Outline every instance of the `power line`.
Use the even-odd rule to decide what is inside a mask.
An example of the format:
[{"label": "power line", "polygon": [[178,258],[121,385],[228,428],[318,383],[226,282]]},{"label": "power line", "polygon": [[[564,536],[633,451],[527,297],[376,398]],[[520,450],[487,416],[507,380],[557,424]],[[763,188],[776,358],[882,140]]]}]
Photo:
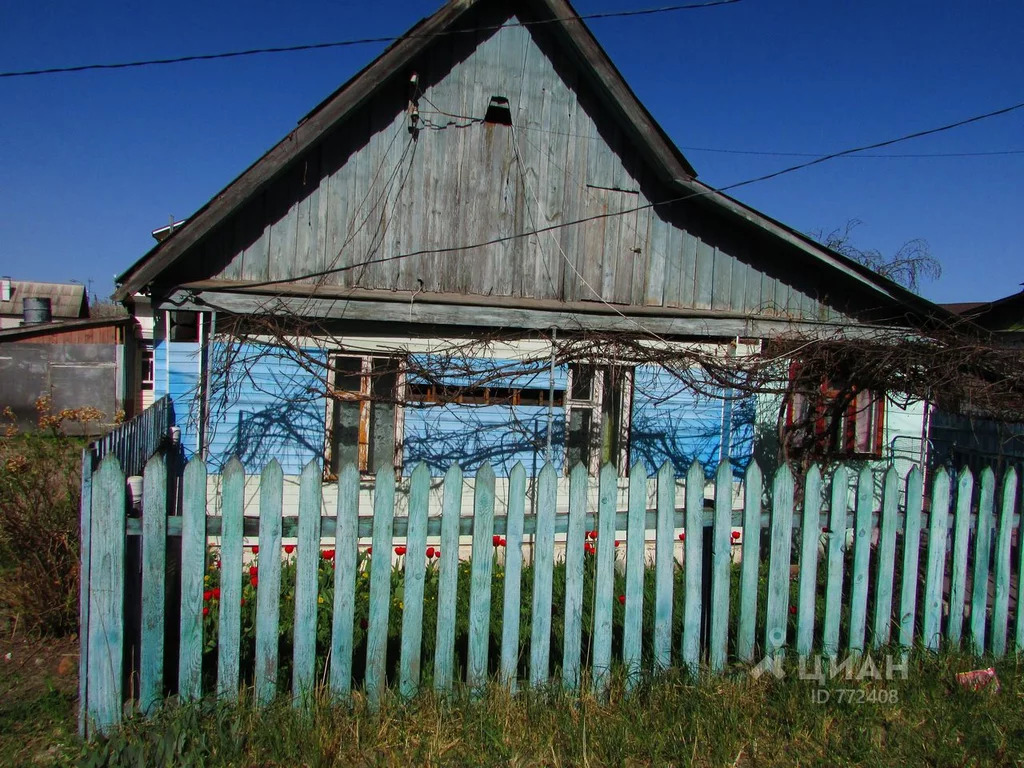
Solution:
[{"label": "power line", "polygon": [[[874,154],[868,153],[858,154],[852,157],[860,158],[891,159],[924,158],[952,158],[1024,155],[1024,149],[970,152],[903,153]],[[744,155],[786,157],[819,157],[822,153],[743,150],[737,149],[688,146],[679,146],[682,150]]]},{"label": "power line", "polygon": [[414,251],[371,259],[352,264],[288,278],[247,283],[244,288],[252,288],[288,284],[300,280],[316,278],[360,268],[368,265],[397,261],[424,255],[436,255],[466,251],[503,243],[589,222],[626,215],[644,210],[728,191],[775,178],[820,164],[830,160],[919,138],[940,133],[1024,108],[1024,102],[1013,105],[940,126],[915,132],[879,142],[832,153],[770,173],[716,188],[712,187],[661,201],[648,203],[619,211],[603,213],[511,234],[472,244],[420,249]]},{"label": "power line", "polygon": [[29,70],[0,72],[0,78],[23,77],[102,70],[112,70],[176,64],[197,61],[207,61],[267,54],[274,54],[338,48],[369,44],[390,43],[407,39],[430,38],[482,31],[493,31],[506,27],[527,27],[569,21],[634,17],[701,9],[738,3],[743,0],[709,0],[700,3],[681,4],[628,11],[604,12],[499,25],[444,31],[427,34],[409,34],[398,36],[363,38],[338,41],[250,49],[235,51],[113,63],[100,63]]}]

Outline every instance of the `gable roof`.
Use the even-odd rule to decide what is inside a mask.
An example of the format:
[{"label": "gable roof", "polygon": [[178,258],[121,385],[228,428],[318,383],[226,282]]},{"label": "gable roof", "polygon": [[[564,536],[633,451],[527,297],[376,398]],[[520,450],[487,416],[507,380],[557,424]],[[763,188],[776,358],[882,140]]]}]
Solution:
[{"label": "gable roof", "polygon": [[13,315],[21,315],[23,311],[22,299],[27,298],[49,298],[51,302],[51,313],[54,318],[88,318],[88,304],[85,286],[80,284],[69,284],[11,280],[11,297],[9,301],[0,301],[0,314]]},{"label": "gable roof", "polygon": [[123,300],[135,292],[142,291],[219,224],[280,175],[293,162],[360,106],[441,35],[457,34],[466,11],[490,3],[500,3],[510,17],[516,14],[525,25],[543,24],[560,36],[605,108],[616,117],[634,144],[649,159],[652,168],[669,188],[679,192],[679,198],[693,198],[794,247],[838,273],[842,279],[852,280],[886,299],[928,316],[948,313],[871,270],[775,220],[696,180],[695,170],[639,100],[567,0],[451,0],[431,16],[422,20],[303,118],[296,128],[119,277],[115,300]]}]

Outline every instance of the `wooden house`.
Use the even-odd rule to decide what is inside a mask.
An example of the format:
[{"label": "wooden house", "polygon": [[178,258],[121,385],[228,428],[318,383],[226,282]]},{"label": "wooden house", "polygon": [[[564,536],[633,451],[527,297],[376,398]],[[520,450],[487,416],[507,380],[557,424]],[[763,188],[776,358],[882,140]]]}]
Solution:
[{"label": "wooden house", "polygon": [[[641,103],[566,0],[453,0],[416,26],[302,119],[296,128],[119,277],[119,299],[144,292],[155,310],[153,394],[171,394],[183,428],[183,446],[217,466],[235,453],[255,472],[273,456],[293,475],[309,460],[356,462],[368,474],[388,467],[406,473],[422,459],[438,474],[456,460],[471,472],[486,460],[502,475],[518,460],[532,473],[549,457],[562,469],[575,460],[651,465],[749,461],[760,421],[773,431],[780,405],[778,397],[734,398],[684,387],[659,365],[619,360],[568,363],[549,353],[565,340],[631,338],[731,355],[783,334],[831,336],[916,325],[937,310],[933,305],[809,238],[697,180],[696,171]],[[848,426],[851,452],[862,458],[891,459],[894,438],[904,434],[918,440],[909,456],[918,457],[924,408],[896,404],[876,392]],[[244,326],[244,344],[227,343]],[[439,375],[422,375],[435,361]]]}]

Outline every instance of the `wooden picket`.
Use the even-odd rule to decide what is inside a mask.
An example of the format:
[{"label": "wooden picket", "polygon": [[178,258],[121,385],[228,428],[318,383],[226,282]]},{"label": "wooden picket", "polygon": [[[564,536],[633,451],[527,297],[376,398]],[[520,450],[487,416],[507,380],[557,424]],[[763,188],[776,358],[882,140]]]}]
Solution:
[{"label": "wooden picket", "polygon": [[[432,505],[430,472],[420,464],[403,483],[407,514],[396,516],[396,477],[380,472],[374,484],[372,516],[359,517],[360,473],[352,466],[339,472],[337,508],[324,509],[321,467],[311,462],[300,476],[297,515],[284,513],[282,466],[272,460],[259,476],[258,517],[246,516],[246,469],[234,459],[223,468],[216,508],[209,504],[207,466],[195,460],[184,469],[182,516],[169,516],[167,486],[173,480],[163,455],[146,464],[142,520],[126,516],[125,477],[113,454],[86,476],[83,512],[83,677],[82,723],[96,734],[119,724],[126,692],[146,715],[157,709],[168,686],[186,702],[209,694],[232,702],[250,684],[260,707],[286,692],[297,706],[310,704],[322,680],[335,700],[346,702],[359,684],[372,708],[380,705],[391,679],[401,697],[414,697],[426,681],[444,695],[460,680],[477,696],[492,679],[514,692],[520,684],[548,686],[555,677],[566,691],[606,696],[620,664],[627,690],[646,675],[678,665],[690,673],[781,655],[791,644],[798,656],[872,653],[896,640],[904,648],[960,644],[965,610],[970,607],[967,646],[975,654],[1024,650],[1024,623],[1019,599],[1011,605],[1024,563],[1013,543],[1020,530],[1018,471],[981,472],[977,495],[970,471],[958,474],[954,515],[950,514],[950,477],[944,469],[934,471],[927,500],[923,474],[916,468],[903,480],[890,468],[880,479],[863,466],[857,473],[852,512],[848,469],[840,466],[826,479],[815,466],[799,479],[785,466],[775,473],[766,509],[760,470],[752,464],[744,474],[742,509],[734,510],[734,468],[720,465],[710,489],[703,466],[691,464],[680,500],[672,467],[664,464],[654,478],[639,464],[630,469],[626,509],[617,508],[622,481],[608,464],[595,480],[579,464],[569,473],[568,498],[560,500],[558,471],[548,463],[532,482],[519,464],[508,477],[507,498],[497,499],[494,471],[486,465],[475,474],[472,517],[461,517],[463,472],[454,465],[444,477],[440,509]],[[137,688],[122,688],[128,648],[123,628],[127,541],[142,536],[142,623]],[[166,658],[164,616],[171,578],[181,578],[177,660]],[[278,659],[282,611],[292,622],[290,658]],[[254,641],[242,633],[243,603],[255,592]],[[166,554],[168,538],[181,537],[181,573],[169,567]],[[436,625],[432,659],[424,651],[424,627]],[[468,584],[459,585],[460,557],[469,546]],[[561,614],[561,648],[552,648],[553,614]],[[209,563],[220,564],[218,587],[206,584]],[[289,691],[280,690],[280,665],[292,670]],[[317,636],[325,612],[329,612],[329,643]],[[179,677],[169,685],[164,670],[176,660]],[[494,579],[501,579],[500,605],[491,606]],[[258,535],[258,559],[244,548]],[[336,566],[330,579],[322,579],[327,560]],[[653,569],[653,594],[645,590],[645,577]],[[373,546],[360,553],[358,541],[370,538]],[[284,563],[296,581],[283,583]],[[365,644],[365,666],[354,657]],[[525,602],[523,578],[533,579]],[[457,606],[469,596],[465,615]]]}]

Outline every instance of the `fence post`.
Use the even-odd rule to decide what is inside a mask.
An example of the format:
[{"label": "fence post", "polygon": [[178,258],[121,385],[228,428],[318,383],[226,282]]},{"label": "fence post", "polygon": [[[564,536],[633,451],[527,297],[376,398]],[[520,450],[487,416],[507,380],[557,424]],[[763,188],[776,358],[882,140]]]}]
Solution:
[{"label": "fence post", "polygon": [[355,464],[346,464],[341,470],[338,481],[335,539],[334,608],[331,646],[330,691],[335,699],[346,703],[350,700],[352,679],[355,591],[358,563],[358,529],[359,473]]},{"label": "fence post", "polygon": [[866,466],[859,471],[857,483],[854,536],[854,549],[851,579],[851,597],[849,651],[855,656],[863,652],[865,647],[871,542],[873,523],[872,519],[874,502],[874,479],[870,468]]},{"label": "fence post", "polygon": [[[585,520],[589,479],[584,465],[579,462],[570,471],[569,508],[565,560],[566,585],[565,592],[562,684],[565,692],[576,693],[579,689],[581,677],[580,669],[582,634],[582,611],[583,597]],[[539,685],[547,676],[547,665],[537,662],[537,674],[532,671],[535,665],[531,662],[531,685]],[[537,629],[539,620],[534,596],[533,637],[537,637],[543,629]],[[535,568],[535,585],[538,574]]]},{"label": "fence post", "polygon": [[404,588],[402,620],[399,689],[402,697],[410,698],[416,694],[420,681],[423,605],[426,559],[425,555],[429,496],[430,475],[426,463],[421,461],[412,473],[409,500],[404,577]]},{"label": "fence post", "polygon": [[959,475],[954,526],[953,545],[950,584],[949,611],[947,634],[950,645],[955,648],[959,647],[962,633],[966,588],[968,550],[971,510],[974,482],[972,472],[965,467]]},{"label": "fence post", "polygon": [[988,585],[990,566],[995,478],[991,468],[987,467],[982,472],[978,511],[976,523],[971,618],[971,634],[974,653],[979,656],[984,654],[987,617]]},{"label": "fence post", "polygon": [[[264,562],[257,578],[262,580],[263,588],[257,586],[256,605],[255,672],[255,694],[257,706],[266,706],[277,693],[281,566],[280,557]],[[262,472],[260,479],[259,502],[259,544],[262,552],[280,552],[282,534],[283,472],[281,465],[276,459],[271,459]]]},{"label": "fence post", "polygon": [[[395,480],[392,472],[379,472],[376,477],[375,488],[372,543],[374,555],[371,561],[371,574],[367,639],[365,688],[370,709],[378,710],[385,685],[387,641],[390,600],[391,551],[393,531]],[[457,544],[454,552],[457,558]]]},{"label": "fence post", "polygon": [[[294,612],[293,669],[293,705],[298,706],[309,705],[314,686],[318,595],[318,572],[320,553],[322,489],[322,471],[316,460],[311,460],[303,469],[300,479],[297,559]],[[280,559],[280,549],[267,555]]]},{"label": "fence post", "polygon": [[937,651],[940,640],[947,531],[950,501],[950,480],[945,468],[940,468],[936,474],[932,486],[931,504],[929,513],[927,571],[926,575],[922,633],[925,649]]},{"label": "fence post", "polygon": [[657,480],[657,522],[655,568],[655,615],[653,645],[655,671],[666,671],[671,665],[671,642],[675,561],[674,556],[675,534],[675,478],[672,465],[666,460],[658,471]]},{"label": "fence post", "polygon": [[644,559],[646,543],[645,525],[646,521],[647,473],[642,462],[637,462],[632,468],[629,484],[625,567],[626,574],[625,609],[623,626],[622,655],[627,674],[626,686],[629,691],[639,682],[641,669],[642,630],[644,586]]},{"label": "fence post", "polygon": [[736,643],[737,655],[742,661],[751,662],[753,658],[756,630],[757,599],[760,559],[761,531],[761,512],[762,474],[759,466],[752,459],[747,468],[744,478],[744,498],[742,548],[742,558],[739,595],[740,609]]},{"label": "fence post", "polygon": [[522,547],[526,493],[526,472],[521,462],[517,462],[510,472],[508,494],[506,536],[504,593],[500,671],[500,679],[512,694],[517,690],[517,669],[519,654],[519,641],[521,596]]},{"label": "fence post", "polygon": [[822,479],[820,470],[816,464],[810,467],[805,475],[804,500],[801,527],[801,546],[799,566],[798,605],[798,620],[796,646],[797,654],[805,658],[810,656],[813,646],[815,595],[817,581],[818,553]]},{"label": "fence post", "polygon": [[883,501],[879,524],[879,533],[875,590],[875,607],[874,616],[873,647],[880,648],[889,643],[891,634],[892,614],[892,605],[898,502],[899,477],[895,467],[890,467],[886,473],[884,480]]},{"label": "fence post", "polygon": [[[1010,590],[1011,554],[1011,544],[1017,485],[1017,472],[1011,466],[1004,475],[1002,499],[995,553],[995,590],[992,625],[992,651],[997,658],[1005,655]],[[1018,596],[1018,615],[1024,605]]]},{"label": "fence post", "polygon": [[93,477],[90,544],[91,548],[89,590],[89,631],[88,668],[81,673],[89,677],[87,697],[88,719],[99,733],[107,732],[120,723],[122,710],[122,698],[125,562],[125,479],[116,456],[108,455],[101,463]]},{"label": "fence post", "polygon": [[79,670],[78,725],[79,736],[85,738],[87,734],[89,647],[90,638],[89,623],[92,504],[93,463],[91,445],[82,450],[81,461],[80,533],[80,548],[79,645],[80,649]]},{"label": "fence post", "polygon": [[201,677],[203,638],[202,610],[206,549],[206,513],[207,469],[205,464],[198,456],[188,463],[183,478],[182,555],[179,666],[179,697],[184,701],[198,700],[201,695]]},{"label": "fence post", "polygon": [[848,469],[841,464],[833,472],[831,486],[831,495],[827,541],[827,565],[824,624],[823,629],[823,653],[830,658],[835,658],[838,654],[844,571],[844,553],[847,524],[846,518],[848,504],[849,482]]},{"label": "fence post", "polygon": [[144,470],[142,566],[142,628],[140,648],[140,708],[143,713],[150,714],[163,697],[164,663],[167,529],[166,490],[167,476],[165,459],[157,454],[149,460]]},{"label": "fence post", "polygon": [[794,508],[794,482],[792,473],[788,465],[783,464],[777,471],[773,482],[769,572],[766,606],[765,645],[766,656],[774,658],[783,654],[787,639],[792,527]]},{"label": "fence post", "polygon": [[684,617],[681,652],[683,664],[691,675],[696,676],[700,657],[700,645],[702,614],[703,529],[704,484],[705,480],[704,471],[699,461],[694,460],[686,474],[685,495],[686,500],[684,554],[685,586]]},{"label": "fence post", "polygon": [[732,470],[728,461],[721,461],[716,474],[713,531],[711,540],[712,556],[710,616],[711,622],[708,645],[711,672],[718,672],[724,667],[727,655],[729,616],[731,553]]},{"label": "fence post", "polygon": [[923,502],[923,477],[920,468],[914,466],[906,479],[906,511],[904,531],[902,584],[900,603],[900,645],[908,649],[913,643],[919,574],[919,564],[921,517]]},{"label": "fence post", "polygon": [[494,552],[493,543],[493,525],[495,474],[489,464],[484,464],[477,472],[475,479],[472,554],[469,615],[469,631],[467,655],[467,684],[474,696],[482,694],[487,676],[491,593]]},{"label": "fence post", "polygon": [[597,528],[598,532],[594,592],[592,677],[593,690],[599,698],[606,696],[610,680],[612,640],[614,589],[614,545],[617,490],[617,472],[609,462],[600,469],[599,480],[599,503]]},{"label": "fence post", "polygon": [[221,567],[220,593],[218,612],[217,695],[219,699],[231,702],[237,701],[239,684],[242,580],[243,574],[243,527],[245,470],[238,458],[233,456],[222,469],[221,530],[220,559]]},{"label": "fence post", "polygon": [[443,501],[441,527],[441,545],[442,553],[440,558],[434,670],[434,684],[436,692],[447,693],[451,689],[453,674],[458,572],[459,522],[462,500],[463,472],[457,464],[452,464],[445,476],[443,488]]}]

